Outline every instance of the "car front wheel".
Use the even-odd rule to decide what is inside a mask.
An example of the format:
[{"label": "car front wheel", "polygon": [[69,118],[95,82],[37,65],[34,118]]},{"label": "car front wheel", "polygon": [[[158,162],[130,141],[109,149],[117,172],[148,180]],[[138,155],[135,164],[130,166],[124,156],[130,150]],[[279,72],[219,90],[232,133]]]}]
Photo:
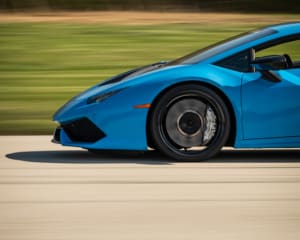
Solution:
[{"label": "car front wheel", "polygon": [[157,102],[152,110],[150,121],[150,129],[155,146],[162,152],[168,156],[177,160],[184,161],[200,161],[212,157],[219,152],[226,142],[228,138],[230,130],[230,116],[227,108],[221,97],[209,88],[194,84],[188,84],[175,87],[165,93]]}]

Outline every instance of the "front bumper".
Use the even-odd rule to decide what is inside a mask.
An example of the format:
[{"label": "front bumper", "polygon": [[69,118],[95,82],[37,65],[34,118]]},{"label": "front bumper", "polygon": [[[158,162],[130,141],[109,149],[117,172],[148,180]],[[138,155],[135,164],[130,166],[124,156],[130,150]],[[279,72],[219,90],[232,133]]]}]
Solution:
[{"label": "front bumper", "polygon": [[87,117],[83,117],[65,122],[61,122],[59,127],[55,131],[53,137],[52,142],[67,146],[80,147],[86,149],[118,150],[147,150],[146,129],[145,123],[147,112],[143,109],[136,110],[132,110],[140,113],[135,115],[129,114],[126,116],[111,118],[103,117],[103,120],[99,119],[92,119]]},{"label": "front bumper", "polygon": [[89,149],[118,150],[147,150],[147,143],[146,126],[148,109],[137,109],[132,106],[148,101],[144,98],[145,94],[141,91],[136,91],[133,89],[129,88],[117,94],[102,102],[93,104],[88,104],[86,99],[90,94],[76,98],[67,104],[54,115],[53,120],[60,124],[61,130],[57,130],[56,137],[53,139],[65,146],[71,146]]}]

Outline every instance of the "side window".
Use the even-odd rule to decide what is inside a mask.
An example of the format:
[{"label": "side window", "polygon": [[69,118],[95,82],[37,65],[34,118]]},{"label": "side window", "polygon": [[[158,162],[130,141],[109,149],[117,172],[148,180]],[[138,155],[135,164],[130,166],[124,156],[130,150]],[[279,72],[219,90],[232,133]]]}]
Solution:
[{"label": "side window", "polygon": [[242,52],[229,57],[222,60],[216,63],[216,65],[226,68],[227,68],[241,72],[248,72],[251,70],[250,65],[251,58],[251,54],[250,50],[248,50],[243,52]]},{"label": "side window", "polygon": [[273,55],[282,55],[287,54],[290,58],[293,64],[299,64],[300,62],[300,40],[298,39],[296,40],[290,41],[278,44],[274,46],[269,47],[256,51],[255,56],[256,54],[256,58],[258,58]]}]

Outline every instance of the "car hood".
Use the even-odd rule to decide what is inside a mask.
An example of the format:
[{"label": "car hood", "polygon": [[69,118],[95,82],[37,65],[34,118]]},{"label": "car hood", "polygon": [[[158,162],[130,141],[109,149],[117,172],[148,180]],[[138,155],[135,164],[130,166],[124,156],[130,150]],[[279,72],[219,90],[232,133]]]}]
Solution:
[{"label": "car hood", "polygon": [[117,75],[105,81],[98,85],[99,86],[103,86],[111,84],[113,84],[133,78],[143,74],[149,72],[166,67],[168,63],[167,61],[161,61],[152,64],[137,68],[133,69],[123,73]]},{"label": "car hood", "polygon": [[77,107],[81,105],[84,105],[86,101],[88,98],[98,94],[107,92],[118,88],[121,83],[129,81],[132,79],[142,75],[156,70],[165,68],[166,67],[168,62],[166,61],[161,61],[149,65],[133,69],[123,73],[119,74],[92,87],[80,93],[71,99],[67,102],[60,108],[57,111],[54,115],[53,117],[54,121],[58,115],[63,111],[72,108],[76,106]]}]

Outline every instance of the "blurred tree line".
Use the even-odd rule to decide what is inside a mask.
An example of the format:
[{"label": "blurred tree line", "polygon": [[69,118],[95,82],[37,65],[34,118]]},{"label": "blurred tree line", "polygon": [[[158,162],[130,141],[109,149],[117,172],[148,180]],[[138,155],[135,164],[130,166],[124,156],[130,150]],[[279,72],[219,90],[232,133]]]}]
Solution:
[{"label": "blurred tree line", "polygon": [[172,10],[201,11],[211,11],[234,12],[267,12],[290,13],[300,13],[300,7],[299,0],[0,0],[0,10],[4,11],[33,10],[91,10]]}]

